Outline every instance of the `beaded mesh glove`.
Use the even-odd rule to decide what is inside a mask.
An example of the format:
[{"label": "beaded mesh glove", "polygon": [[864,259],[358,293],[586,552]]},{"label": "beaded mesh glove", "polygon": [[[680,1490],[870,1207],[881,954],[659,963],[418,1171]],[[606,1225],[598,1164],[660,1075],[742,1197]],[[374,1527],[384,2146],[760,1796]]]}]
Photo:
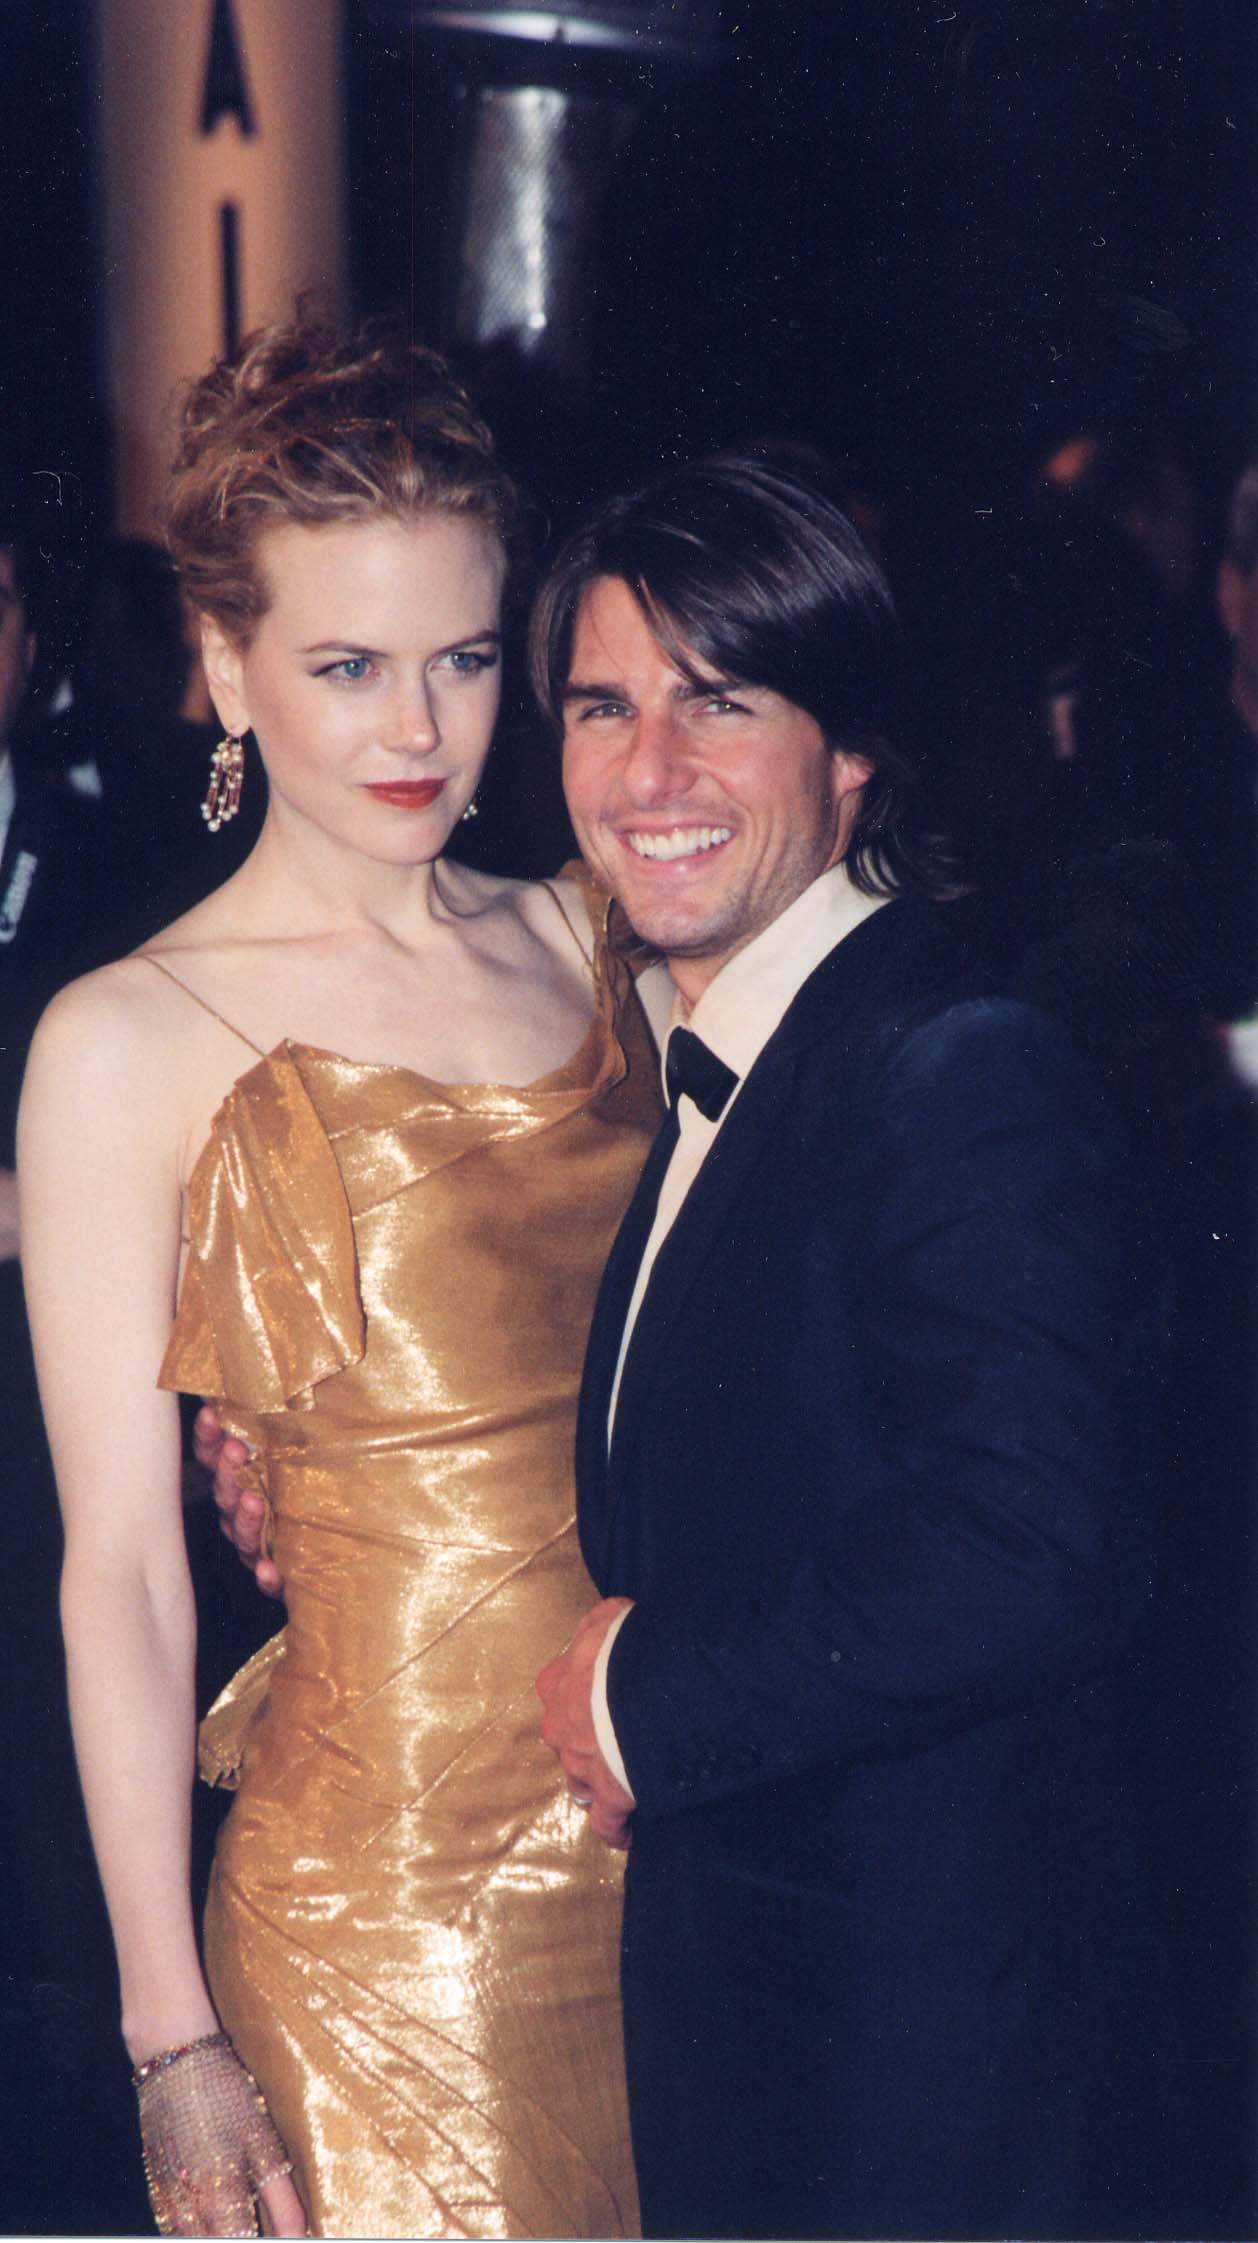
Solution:
[{"label": "beaded mesh glove", "polygon": [[150,2059],[132,2074],[138,2095],[141,2138],[151,2204],[159,2234],[193,2236],[252,2236],[259,2233],[255,2201],[261,2187],[292,2169],[255,2081],[240,2061],[224,2031]]}]

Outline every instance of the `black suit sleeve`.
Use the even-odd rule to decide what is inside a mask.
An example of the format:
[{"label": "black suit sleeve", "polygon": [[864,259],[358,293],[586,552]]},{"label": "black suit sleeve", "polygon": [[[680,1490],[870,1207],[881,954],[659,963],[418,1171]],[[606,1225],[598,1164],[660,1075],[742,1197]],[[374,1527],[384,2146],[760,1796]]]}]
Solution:
[{"label": "black suit sleeve", "polygon": [[[687,1599],[642,1602],[621,1629],[609,1668],[609,1705],[639,1807],[650,1813],[797,1776],[824,1763],[915,1752],[971,1723],[1017,1707],[1093,1673],[1131,1638],[1150,1588],[1151,1443],[1163,1309],[1159,1265],[1143,1232],[1121,1140],[1089,1066],[1051,1021],[1002,999],[957,1005],[896,1039],[884,1063],[869,1069],[856,1112],[825,1132],[799,1199],[813,1208],[809,1253],[816,1312],[848,1352],[842,1391],[852,1393],[852,1331],[860,1441],[842,1409],[821,1439],[836,1496],[810,1547],[784,1550],[750,1581],[715,1580]],[[864,1484],[851,1488],[854,1449]]]}]

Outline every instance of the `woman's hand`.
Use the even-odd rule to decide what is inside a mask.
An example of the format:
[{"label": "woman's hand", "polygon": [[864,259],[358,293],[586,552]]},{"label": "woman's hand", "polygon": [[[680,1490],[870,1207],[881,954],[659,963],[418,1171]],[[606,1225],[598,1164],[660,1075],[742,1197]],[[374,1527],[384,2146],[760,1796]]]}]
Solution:
[{"label": "woman's hand", "polygon": [[255,2081],[239,2060],[226,2033],[216,2033],[147,2060],[135,2072],[144,2160],[154,2217],[160,2234],[187,2236],[249,2236],[258,2234],[256,2199],[262,2200],[274,2235],[303,2238],[308,2232],[304,2210],[290,2176],[290,2164]]}]

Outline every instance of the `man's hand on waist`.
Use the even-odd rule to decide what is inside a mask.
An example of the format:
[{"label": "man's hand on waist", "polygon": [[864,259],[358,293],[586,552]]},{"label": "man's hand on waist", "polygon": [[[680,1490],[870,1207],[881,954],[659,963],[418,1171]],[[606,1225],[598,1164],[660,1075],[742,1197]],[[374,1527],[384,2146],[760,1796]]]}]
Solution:
[{"label": "man's hand on waist", "polygon": [[261,1540],[266,1511],[263,1495],[240,1481],[241,1472],[251,1462],[251,1453],[243,1441],[225,1434],[213,1406],[207,1403],[198,1412],[194,1426],[194,1450],[198,1462],[213,1473],[213,1492],[222,1530],[265,1594],[277,1598],[283,1595],[283,1579],[273,1560],[261,1554]]},{"label": "man's hand on waist", "polygon": [[601,1747],[595,1720],[593,1699],[600,1651],[609,1633],[631,1608],[632,1600],[621,1597],[602,1600],[583,1617],[566,1651],[541,1670],[536,1685],[545,1708],[541,1729],[543,1741],[556,1753],[574,1797],[588,1805],[592,1829],[609,1846],[626,1847],[629,1843],[629,1818],[635,1805],[632,1794],[612,1770]]}]

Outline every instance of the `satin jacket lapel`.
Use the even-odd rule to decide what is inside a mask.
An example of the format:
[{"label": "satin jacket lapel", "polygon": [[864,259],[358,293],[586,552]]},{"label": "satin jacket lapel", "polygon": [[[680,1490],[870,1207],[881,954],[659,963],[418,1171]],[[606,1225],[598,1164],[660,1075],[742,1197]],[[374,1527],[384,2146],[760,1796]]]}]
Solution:
[{"label": "satin jacket lapel", "polygon": [[[657,1257],[639,1312],[625,1361],[608,1466],[607,1508],[610,1525],[655,1384],[655,1368],[679,1321],[685,1321],[688,1295],[714,1241],[724,1235],[728,1214],[787,1109],[795,1075],[796,1041],[779,1031],[757,1063],[699,1171]],[[623,1313],[617,1327],[617,1349],[623,1324]]]},{"label": "satin jacket lapel", "polygon": [[597,1579],[597,1568],[591,1560],[602,1543],[602,1510],[607,1468],[607,1428],[610,1400],[626,1317],[639,1267],[653,1221],[664,1172],[676,1141],[676,1124],[667,1116],[652,1148],[612,1248],[596,1300],[587,1347],[579,1401],[576,1444],[577,1485],[580,1492],[582,1540],[588,1562]]}]

